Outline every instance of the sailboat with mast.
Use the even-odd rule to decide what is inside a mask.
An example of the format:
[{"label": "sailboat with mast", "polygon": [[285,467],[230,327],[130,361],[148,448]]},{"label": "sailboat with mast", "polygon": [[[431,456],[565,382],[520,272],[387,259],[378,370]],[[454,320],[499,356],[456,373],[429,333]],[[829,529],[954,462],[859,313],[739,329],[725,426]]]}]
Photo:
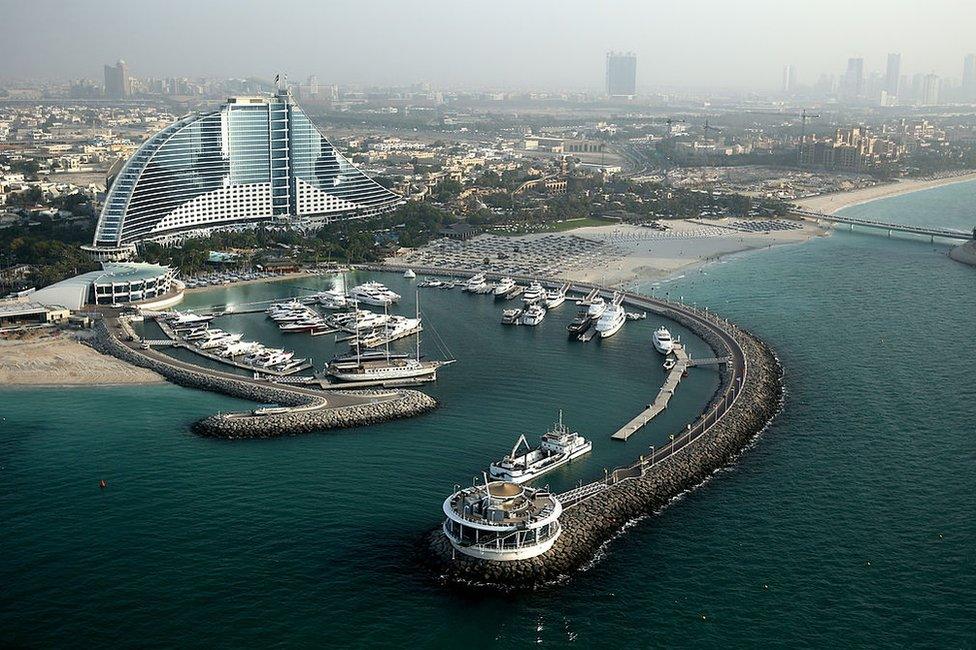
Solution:
[{"label": "sailboat with mast", "polygon": [[[453,363],[453,360],[441,361],[422,360],[420,353],[420,327],[416,333],[416,348],[414,356],[391,353],[389,338],[386,342],[385,351],[363,352],[363,345],[359,338],[359,333],[357,329],[352,345],[353,349],[350,354],[334,358],[325,368],[325,374],[340,382],[366,382],[380,384],[400,380],[432,381],[436,379],[436,372],[440,367]],[[419,290],[417,296],[416,321],[420,322]]]}]

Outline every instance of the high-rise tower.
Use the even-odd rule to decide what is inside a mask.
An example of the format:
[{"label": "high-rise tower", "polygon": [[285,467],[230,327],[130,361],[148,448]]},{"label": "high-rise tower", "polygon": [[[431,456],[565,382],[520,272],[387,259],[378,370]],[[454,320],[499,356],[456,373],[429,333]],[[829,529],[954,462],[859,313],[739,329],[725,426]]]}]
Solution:
[{"label": "high-rise tower", "polygon": [[606,87],[607,95],[612,98],[633,98],[636,94],[636,73],[637,57],[632,53],[621,53],[609,52],[606,57]]}]

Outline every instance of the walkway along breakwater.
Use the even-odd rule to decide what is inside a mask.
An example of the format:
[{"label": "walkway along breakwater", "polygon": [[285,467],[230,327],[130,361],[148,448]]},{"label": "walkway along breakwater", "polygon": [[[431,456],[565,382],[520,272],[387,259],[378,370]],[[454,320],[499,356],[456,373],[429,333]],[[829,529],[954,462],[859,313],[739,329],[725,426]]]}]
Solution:
[{"label": "walkway along breakwater", "polygon": [[226,439],[270,438],[340,428],[363,426],[426,413],[438,407],[436,400],[425,393],[409,389],[352,391],[331,391],[327,394],[304,386],[272,383],[207,369],[177,360],[155,351],[138,350],[115,337],[103,317],[96,326],[96,336],[88,343],[95,349],[137,366],[153,370],[174,384],[210,391],[274,406],[248,412],[215,414],[193,424],[193,431],[200,435]]},{"label": "walkway along breakwater", "polygon": [[[544,491],[514,493],[509,502],[501,504],[507,484],[497,482],[456,491],[443,505],[447,520],[424,536],[420,555],[437,579],[443,583],[506,591],[533,589],[560,582],[592,561],[603,546],[632,521],[660,510],[677,496],[703,483],[716,471],[731,464],[776,415],[782,404],[782,366],[768,346],[754,335],[708,312],[677,303],[627,292],[625,303],[676,321],[697,334],[713,349],[716,357],[729,359],[720,371],[720,385],[699,418],[652,453],[640,456],[633,464],[607,472],[605,478],[558,495],[550,495]],[[517,504],[544,504],[537,515],[526,519],[521,531],[504,531],[504,537],[485,533],[492,516],[509,517],[497,511]],[[594,289],[609,294],[610,290],[595,285],[576,283],[572,289],[585,292]],[[471,275],[470,270],[429,270],[431,274]],[[480,528],[483,536],[471,538],[473,528]],[[560,511],[553,522],[550,507]],[[551,497],[555,497],[555,506],[544,506]],[[532,545],[542,551],[530,557]],[[482,501],[475,502],[479,486]],[[500,504],[493,514],[492,500]],[[394,270],[376,265],[375,270]]]}]

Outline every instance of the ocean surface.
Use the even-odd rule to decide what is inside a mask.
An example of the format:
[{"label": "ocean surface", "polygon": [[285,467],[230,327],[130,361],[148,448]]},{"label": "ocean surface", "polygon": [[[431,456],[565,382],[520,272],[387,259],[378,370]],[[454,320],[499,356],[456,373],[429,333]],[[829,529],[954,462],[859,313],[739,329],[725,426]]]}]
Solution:
[{"label": "ocean surface", "polygon": [[[563,329],[576,307],[567,302],[537,328],[505,328],[497,323],[502,303],[456,292],[421,290],[422,309],[433,327],[424,335],[424,354],[438,357],[445,346],[457,360],[429,390],[443,405],[432,415],[371,427],[268,441],[226,442],[200,439],[189,432],[189,423],[216,411],[250,408],[250,403],[171,385],[58,389],[0,389],[0,646],[188,646],[483,647],[494,643],[633,647],[892,646],[973,647],[976,643],[976,340],[976,270],[948,259],[948,245],[915,238],[839,232],[807,243],[740,255],[642,290],[681,296],[732,318],[770,342],[787,368],[785,410],[736,464],[658,514],[636,522],[607,546],[595,563],[563,584],[529,594],[491,595],[440,587],[417,565],[418,539],[440,520],[440,503],[455,483],[466,483],[524,432],[531,441],[563,410],[566,422],[594,440],[594,453],[550,476],[555,490],[592,479],[664,439],[703,406],[716,383],[713,371],[695,369],[681,386],[671,410],[625,444],[610,442],[609,434],[651,400],[664,375],[648,341],[656,320],[628,323],[616,338],[584,345],[567,341]],[[976,183],[965,183],[852,207],[849,214],[971,228]],[[228,317],[218,323],[268,343],[280,342],[322,364],[337,346],[329,337],[281,336],[260,314]],[[247,302],[324,286],[324,279],[246,286],[192,295],[187,306]],[[401,314],[413,311],[413,295],[400,277],[382,277],[405,294]],[[684,332],[693,350],[702,344]]]}]

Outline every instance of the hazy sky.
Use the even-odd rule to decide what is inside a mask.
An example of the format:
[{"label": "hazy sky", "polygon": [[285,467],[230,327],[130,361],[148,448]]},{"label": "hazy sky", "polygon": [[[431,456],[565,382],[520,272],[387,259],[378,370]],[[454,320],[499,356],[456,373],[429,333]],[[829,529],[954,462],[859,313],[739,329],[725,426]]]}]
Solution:
[{"label": "hazy sky", "polygon": [[124,57],[134,76],[271,76],[282,70],[294,81],[316,73],[321,83],[396,85],[428,80],[436,85],[478,87],[601,88],[606,50],[636,51],[638,58],[638,85],[777,87],[784,63],[794,63],[800,83],[813,83],[822,72],[842,74],[849,56],[864,56],[866,70],[882,69],[887,51],[902,52],[902,73],[929,72],[960,78],[963,54],[976,51],[976,0],[720,0],[616,1],[450,0],[356,1],[266,0],[262,1],[188,0],[0,0],[0,78],[101,78],[101,65]]}]

